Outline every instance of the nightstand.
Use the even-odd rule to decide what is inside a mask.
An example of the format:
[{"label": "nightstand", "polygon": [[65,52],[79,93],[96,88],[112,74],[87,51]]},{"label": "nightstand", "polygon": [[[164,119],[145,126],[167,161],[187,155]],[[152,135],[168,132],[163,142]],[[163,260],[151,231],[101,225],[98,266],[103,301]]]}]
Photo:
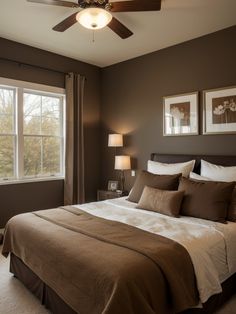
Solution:
[{"label": "nightstand", "polygon": [[128,194],[128,192],[124,191],[125,192],[119,191],[115,191],[101,190],[97,190],[97,201],[100,201],[109,199],[118,198],[123,196],[127,196]]}]

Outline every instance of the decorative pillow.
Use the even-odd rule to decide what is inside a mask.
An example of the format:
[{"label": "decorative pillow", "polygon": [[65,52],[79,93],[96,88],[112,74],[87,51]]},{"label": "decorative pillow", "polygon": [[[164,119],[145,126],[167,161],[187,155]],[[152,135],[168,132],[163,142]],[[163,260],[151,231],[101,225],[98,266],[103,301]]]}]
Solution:
[{"label": "decorative pillow", "polygon": [[[228,210],[227,214],[227,218],[225,218],[229,221],[236,222],[236,185],[233,191],[231,201]],[[202,176],[199,175],[195,173],[191,172],[190,174],[190,178],[193,179],[203,181],[214,181],[209,178]]]},{"label": "decorative pillow", "polygon": [[206,219],[209,220],[225,223],[227,215],[227,211],[232,194],[235,184],[234,182],[227,183],[223,182],[219,182],[207,181],[206,182],[196,181],[184,178],[181,178],[179,186],[179,191],[184,191],[185,193],[181,209],[181,214],[183,215]]},{"label": "decorative pillow", "polygon": [[129,201],[138,203],[142,194],[143,190],[145,186],[149,186],[155,188],[157,188],[163,190],[176,190],[178,189],[179,179],[181,175],[182,174],[168,175],[157,175],[150,173],[146,171],[142,171],[138,176],[135,182],[131,192],[128,198]]},{"label": "decorative pillow", "polygon": [[208,178],[212,180],[218,181],[229,182],[236,181],[236,166],[226,167],[213,164],[203,160],[201,160],[201,176],[207,177]]},{"label": "decorative pillow", "polygon": [[170,164],[166,163],[162,163],[154,161],[148,160],[147,169],[148,171],[152,173],[161,175],[162,174],[167,174],[171,175],[180,173],[185,177],[189,177],[190,172],[193,171],[194,166],[195,164],[195,160],[187,161],[189,162],[179,163]]},{"label": "decorative pillow", "polygon": [[160,213],[166,215],[175,217],[179,217],[179,213],[181,205],[182,200],[184,195],[184,191],[171,191],[161,190],[149,187],[146,186],[144,189],[140,199],[136,208],[139,208]]}]

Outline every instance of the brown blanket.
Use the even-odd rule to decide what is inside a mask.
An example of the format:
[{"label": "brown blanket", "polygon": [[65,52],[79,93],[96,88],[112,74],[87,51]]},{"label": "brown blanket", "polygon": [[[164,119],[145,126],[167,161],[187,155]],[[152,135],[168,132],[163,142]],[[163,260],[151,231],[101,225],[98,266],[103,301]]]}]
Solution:
[{"label": "brown blanket", "polygon": [[128,225],[96,217],[76,208],[70,207],[60,208],[19,215],[11,219],[6,226],[3,249],[2,253],[6,256],[12,251],[18,257],[65,301],[72,309],[81,314],[157,314],[177,313],[198,304],[198,298],[193,267],[187,251],[179,244],[171,240],[139,229]]}]

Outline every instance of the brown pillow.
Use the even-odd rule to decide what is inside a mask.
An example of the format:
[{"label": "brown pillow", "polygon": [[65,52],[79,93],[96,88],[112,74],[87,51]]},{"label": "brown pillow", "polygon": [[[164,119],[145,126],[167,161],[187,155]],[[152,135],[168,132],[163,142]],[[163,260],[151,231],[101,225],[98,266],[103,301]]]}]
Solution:
[{"label": "brown pillow", "polygon": [[181,212],[182,215],[190,216],[225,223],[226,221],[227,211],[232,194],[235,184],[234,182],[218,182],[206,181],[204,182],[196,181],[184,178],[181,178],[179,186],[179,190],[185,192],[184,198],[182,203]]},{"label": "brown pillow", "polygon": [[143,170],[138,176],[133,187],[131,192],[128,198],[129,201],[138,203],[142,194],[143,190],[145,186],[149,186],[155,188],[157,188],[163,190],[176,190],[178,189],[179,179],[181,175],[182,174],[168,175],[159,175],[153,174]]},{"label": "brown pillow", "polygon": [[230,205],[228,209],[227,220],[234,222],[236,222],[236,185],[233,191]]},{"label": "brown pillow", "polygon": [[[229,207],[228,206],[228,210],[226,220],[229,221],[236,222],[236,182],[233,183],[235,183],[235,187],[233,191]],[[203,177],[199,175],[194,174],[195,177],[191,178],[191,174],[190,173],[190,177],[193,181],[200,182],[212,181],[215,182],[224,182],[224,181],[215,181],[205,177]],[[202,181],[201,179],[202,177]]]},{"label": "brown pillow", "polygon": [[143,209],[160,213],[166,215],[170,216],[179,217],[179,213],[181,205],[182,200],[184,195],[184,191],[171,191],[161,190],[149,187],[146,186],[143,191],[142,195],[136,208],[140,208]]}]

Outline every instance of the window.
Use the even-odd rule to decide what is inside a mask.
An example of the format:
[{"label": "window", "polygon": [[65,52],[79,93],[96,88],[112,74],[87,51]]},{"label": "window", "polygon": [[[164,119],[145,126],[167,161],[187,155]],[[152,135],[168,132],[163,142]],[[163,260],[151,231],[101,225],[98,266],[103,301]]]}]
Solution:
[{"label": "window", "polygon": [[[10,181],[54,177],[62,177],[64,174],[64,100],[65,102],[64,90],[22,82],[0,79],[0,181]],[[10,86],[6,83],[16,83]]]}]

